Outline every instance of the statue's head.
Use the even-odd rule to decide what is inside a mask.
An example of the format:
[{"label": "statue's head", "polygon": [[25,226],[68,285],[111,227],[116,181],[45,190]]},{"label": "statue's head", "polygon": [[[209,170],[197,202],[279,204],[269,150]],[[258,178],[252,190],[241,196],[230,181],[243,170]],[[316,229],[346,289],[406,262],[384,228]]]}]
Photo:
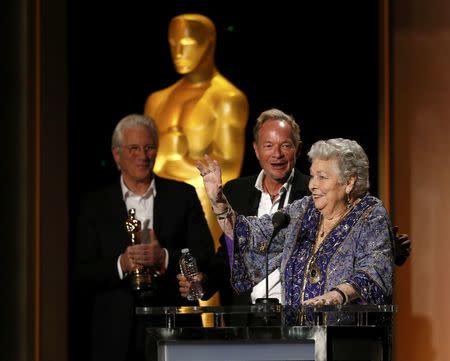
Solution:
[{"label": "statue's head", "polygon": [[172,58],[177,72],[182,74],[186,74],[197,68],[199,64],[205,61],[211,61],[214,55],[216,39],[216,31],[214,23],[208,17],[198,14],[183,14],[175,17],[170,21],[168,36]]}]

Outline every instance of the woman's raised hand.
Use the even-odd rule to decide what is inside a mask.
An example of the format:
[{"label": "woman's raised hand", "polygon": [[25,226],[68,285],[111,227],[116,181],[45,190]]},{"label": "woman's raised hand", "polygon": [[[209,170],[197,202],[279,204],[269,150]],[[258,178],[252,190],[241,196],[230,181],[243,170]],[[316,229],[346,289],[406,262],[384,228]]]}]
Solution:
[{"label": "woman's raised hand", "polygon": [[209,199],[213,206],[226,201],[223,194],[222,189],[221,169],[217,161],[212,159],[207,155],[204,156],[205,161],[196,161],[196,166],[200,173],[203,179],[205,189]]}]

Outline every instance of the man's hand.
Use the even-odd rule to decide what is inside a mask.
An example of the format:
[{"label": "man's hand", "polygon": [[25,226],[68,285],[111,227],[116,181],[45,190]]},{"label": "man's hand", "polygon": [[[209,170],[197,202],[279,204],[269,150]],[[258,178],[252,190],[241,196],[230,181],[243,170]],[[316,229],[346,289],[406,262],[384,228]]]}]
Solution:
[{"label": "man's hand", "polygon": [[[182,274],[178,274],[177,277],[179,285],[179,291],[181,296],[185,298],[188,296],[189,289],[190,287],[190,283]],[[204,278],[204,274],[201,272],[200,271],[197,275],[197,280],[201,283],[203,283]]]},{"label": "man's hand", "polygon": [[399,234],[398,231],[398,226],[394,226],[393,229],[395,244],[394,251],[395,249],[395,265],[398,266],[402,266],[406,261],[410,254],[411,250],[411,242],[407,234]]},{"label": "man's hand", "polygon": [[130,272],[136,269],[141,269],[145,267],[150,267],[156,270],[160,273],[162,273],[166,270],[164,269],[166,253],[156,238],[153,228],[149,230],[150,242],[148,243],[144,243],[128,246],[124,253],[121,256],[120,262],[123,271]]},{"label": "man's hand", "polygon": [[135,261],[133,255],[134,254],[133,247],[136,247],[134,246],[128,246],[125,251],[125,252],[121,254],[120,259],[120,265],[124,273],[129,273],[139,268],[139,266]]}]

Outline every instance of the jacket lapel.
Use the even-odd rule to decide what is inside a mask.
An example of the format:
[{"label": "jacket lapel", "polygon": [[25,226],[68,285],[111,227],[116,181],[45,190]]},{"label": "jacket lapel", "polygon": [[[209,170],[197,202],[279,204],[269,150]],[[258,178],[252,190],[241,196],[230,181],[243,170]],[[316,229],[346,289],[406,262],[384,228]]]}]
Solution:
[{"label": "jacket lapel", "polygon": [[305,196],[310,194],[308,186],[309,181],[309,177],[301,173],[296,169],[294,171],[294,176],[291,190],[289,198],[289,204],[295,201],[296,200],[303,198]]},{"label": "jacket lapel", "polygon": [[158,237],[161,226],[163,219],[164,218],[162,214],[164,211],[164,197],[165,192],[164,191],[164,186],[161,182],[160,178],[155,175],[154,174],[155,180],[156,195],[154,198],[153,222],[153,228],[157,237]]},{"label": "jacket lapel", "polygon": [[260,201],[261,197],[261,191],[257,190],[253,185],[248,192],[249,198],[248,206],[249,206],[247,210],[246,215],[257,215]]}]

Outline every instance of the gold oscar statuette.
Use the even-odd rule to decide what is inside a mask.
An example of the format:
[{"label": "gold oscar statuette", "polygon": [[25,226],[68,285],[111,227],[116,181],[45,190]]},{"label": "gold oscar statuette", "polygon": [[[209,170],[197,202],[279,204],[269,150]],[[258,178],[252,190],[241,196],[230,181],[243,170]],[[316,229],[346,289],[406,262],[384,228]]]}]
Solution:
[{"label": "gold oscar statuette", "polygon": [[[130,280],[130,285],[133,291],[138,291],[151,288],[151,277],[150,270],[146,267],[138,267],[129,273],[128,277]],[[140,240],[141,222],[135,218],[135,208],[130,208],[128,212],[128,217],[125,223],[126,228],[131,240],[131,245],[139,244]]]}]

